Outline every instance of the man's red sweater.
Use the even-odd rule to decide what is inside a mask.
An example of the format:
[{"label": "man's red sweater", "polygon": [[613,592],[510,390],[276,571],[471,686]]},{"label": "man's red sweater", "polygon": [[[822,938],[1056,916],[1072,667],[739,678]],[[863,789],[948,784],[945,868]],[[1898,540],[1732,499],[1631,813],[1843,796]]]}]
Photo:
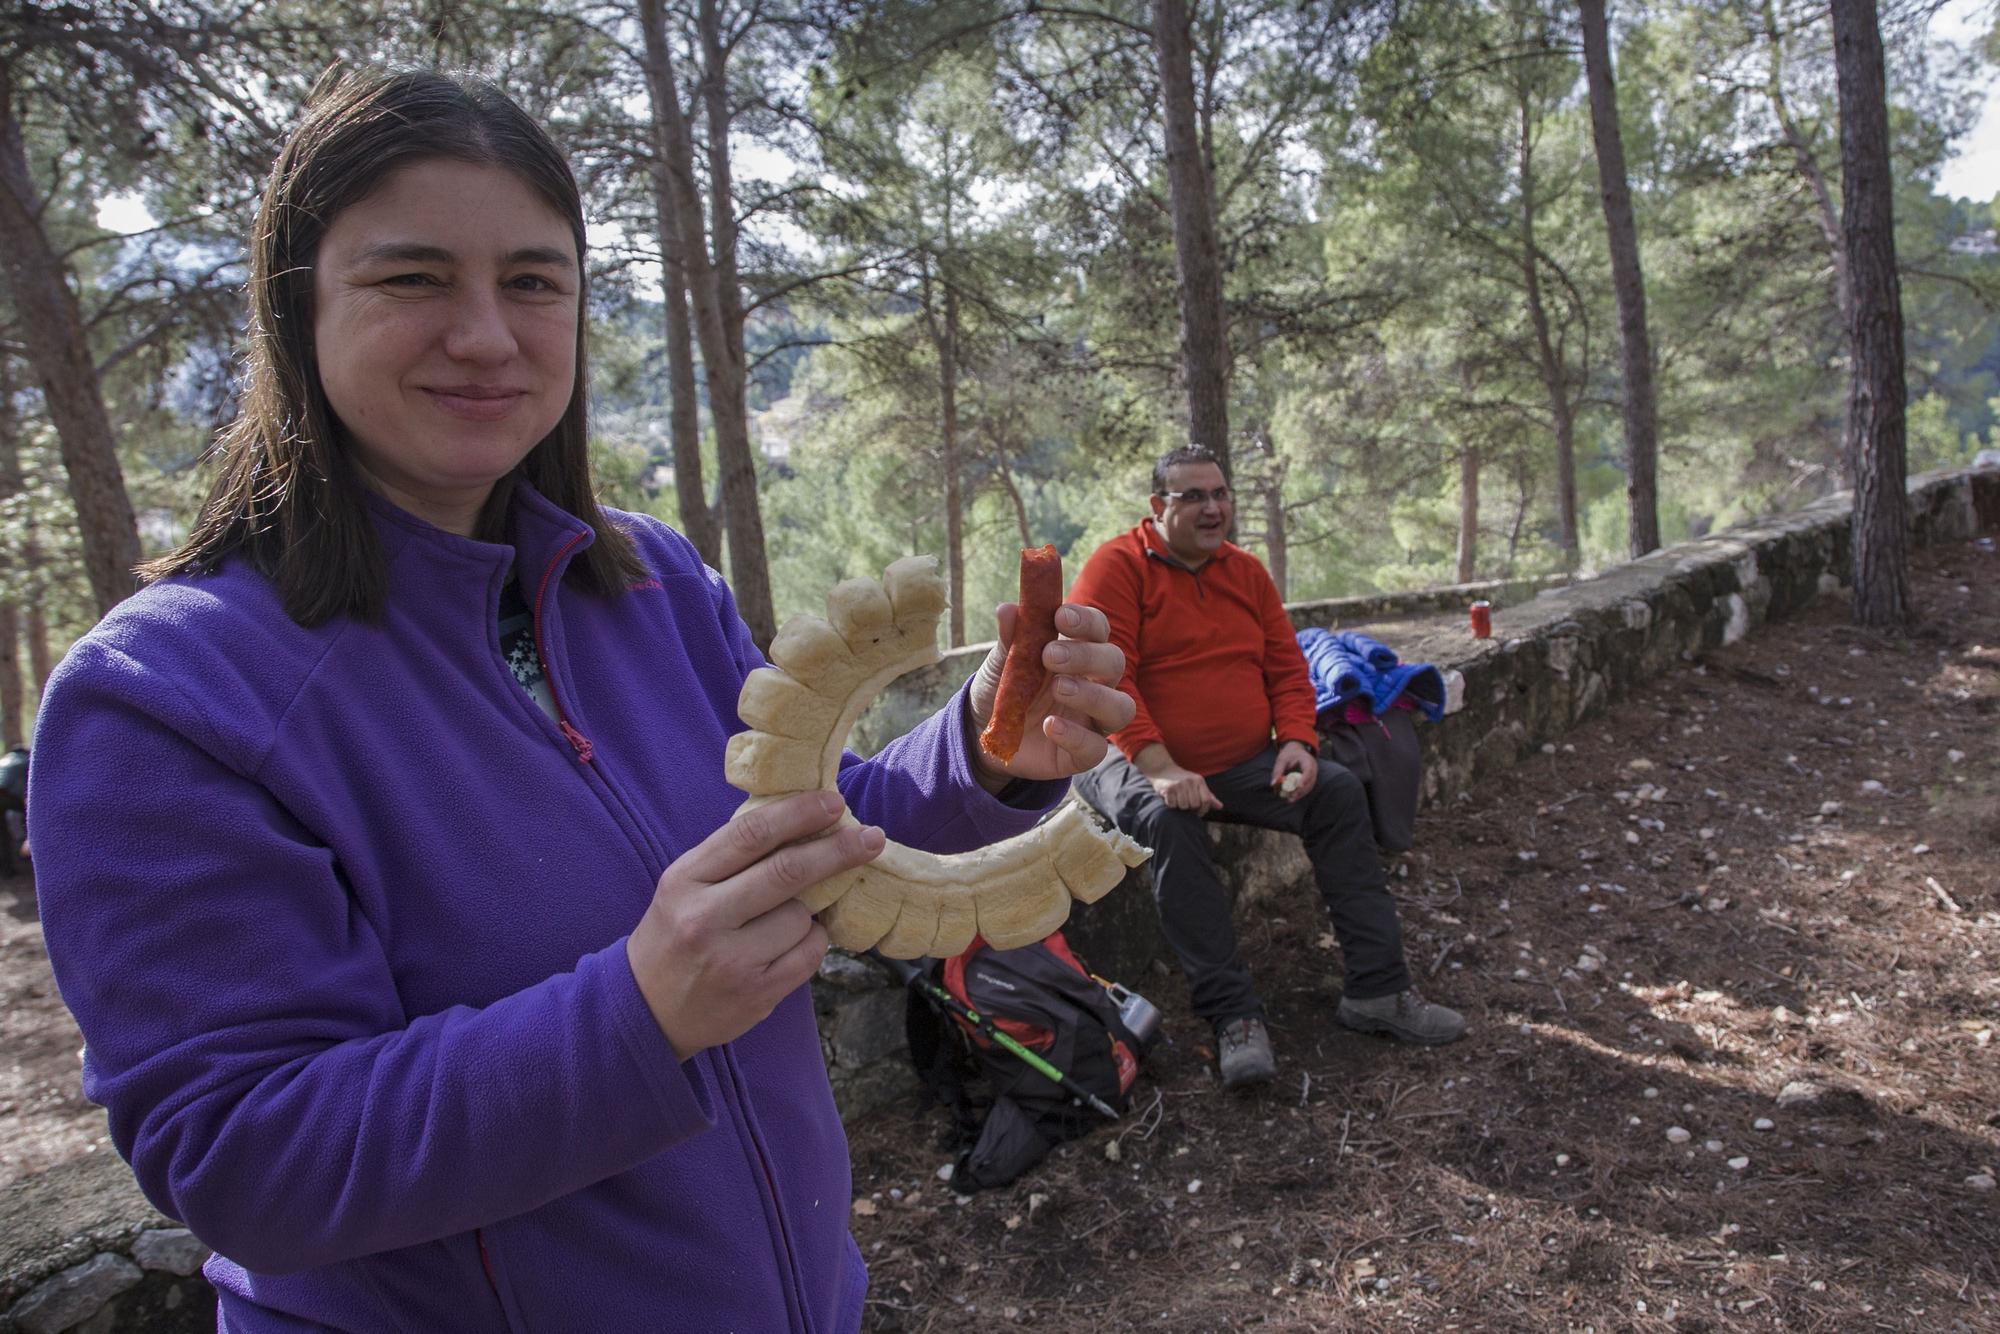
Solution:
[{"label": "man's red sweater", "polygon": [[1126,655],[1126,674],[1120,685],[1138,704],[1134,721],[1111,738],[1130,759],[1152,743],[1163,743],[1177,764],[1202,775],[1218,773],[1251,758],[1275,737],[1316,748],[1315,697],[1304,657],[1273,581],[1254,554],[1227,542],[1196,572],[1173,557],[1150,519],[1096,549],[1069,591],[1069,601],[1099,607],[1108,617],[1111,639]]}]

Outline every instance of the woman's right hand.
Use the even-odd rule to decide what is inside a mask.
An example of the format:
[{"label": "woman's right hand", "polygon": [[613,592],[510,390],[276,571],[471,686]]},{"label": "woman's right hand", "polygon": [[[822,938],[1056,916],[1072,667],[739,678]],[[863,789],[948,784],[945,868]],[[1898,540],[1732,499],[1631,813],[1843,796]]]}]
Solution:
[{"label": "woman's right hand", "polygon": [[885,844],[881,829],[837,825],[846,807],[837,793],[817,791],[796,794],[735,817],[670,865],[660,878],[648,909],[626,942],[628,959],[641,992],[662,1031],[683,1062],[699,1050],[733,1040],[767,1017],[782,999],[813,976],[829,945],[826,931],[797,898],[803,890],[838,873],[874,860]]}]

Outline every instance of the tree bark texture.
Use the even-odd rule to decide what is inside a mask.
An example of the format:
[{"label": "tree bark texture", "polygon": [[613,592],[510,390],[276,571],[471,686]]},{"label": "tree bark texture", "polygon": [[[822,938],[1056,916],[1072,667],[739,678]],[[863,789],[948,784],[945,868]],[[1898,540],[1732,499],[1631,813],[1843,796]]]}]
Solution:
[{"label": "tree bark texture", "polygon": [[1151,0],[1151,28],[1159,69],[1173,230],[1177,265],[1183,375],[1189,404],[1190,440],[1216,452],[1226,477],[1231,474],[1227,403],[1228,355],[1213,185],[1202,151],[1194,88],[1189,11],[1185,0]]},{"label": "tree bark texture", "polygon": [[26,715],[26,690],[21,670],[20,647],[21,619],[17,603],[10,601],[0,602],[0,748],[9,749],[27,744],[24,720]]},{"label": "tree bark texture", "polygon": [[669,434],[675,473],[677,510],[683,531],[709,566],[719,569],[723,562],[720,512],[708,505],[700,447],[699,409],[688,301],[688,279],[678,211],[667,163],[670,152],[662,75],[669,59],[660,0],[643,0],[639,7],[646,52],[646,74],[650,105],[653,158],[651,167],[662,254],[665,338],[670,396]]},{"label": "tree bark texture", "polygon": [[30,363],[42,387],[49,416],[56,429],[78,519],[87,576],[100,616],[137,589],[134,568],[142,557],[137,528],[80,310],[67,282],[64,264],[40,226],[44,207],[29,170],[21,129],[12,112],[10,79],[0,65],[0,248],[10,269],[15,307]]},{"label": "tree bark texture", "polygon": [[[23,609],[23,630],[27,648],[30,679],[24,683],[38,708],[40,696],[46,687],[53,669],[53,661],[45,607],[39,593],[30,593]],[[29,570],[35,569],[38,562],[36,552],[31,548],[24,563]]]},{"label": "tree bark texture", "polygon": [[1455,575],[1456,582],[1467,583],[1474,579],[1477,566],[1477,541],[1479,518],[1479,485],[1481,461],[1478,448],[1468,447],[1460,455],[1460,498]]},{"label": "tree bark texture", "polygon": [[[766,650],[776,631],[753,453],[749,440],[742,345],[740,293],[727,300],[721,270],[709,253],[702,198],[695,172],[692,132],[680,103],[673,61],[663,44],[656,74],[660,94],[655,103],[665,131],[665,160],[682,243],[682,254],[708,388],[722,489],[731,583],[741,615],[758,647]],[[727,311],[735,310],[735,331],[729,328]],[[658,8],[662,0],[641,0],[644,7]],[[734,274],[734,254],[728,255],[728,272]]]},{"label": "tree bark texture", "polygon": [[943,441],[943,469],[945,477],[949,614],[949,647],[957,647],[967,642],[964,606],[964,508],[957,394],[959,367],[959,308],[956,290],[946,282],[943,293],[944,319],[936,341],[939,364],[940,413]]},{"label": "tree bark texture", "polygon": [[[21,620],[18,601],[10,597],[0,600],[0,747],[9,748],[25,744],[24,726],[26,693],[21,672],[20,641]],[[12,358],[0,351],[0,506],[20,492],[25,484],[20,465],[17,425],[13,410],[15,389]],[[15,553],[0,545],[0,583],[14,573]]]},{"label": "tree bark texture", "polygon": [[1260,488],[1264,514],[1268,571],[1282,601],[1288,596],[1288,548],[1286,538],[1286,519],[1283,496],[1284,468],[1274,466],[1269,477]]},{"label": "tree bark texture", "polygon": [[1518,162],[1521,197],[1521,257],[1527,309],[1535,336],[1538,361],[1553,422],[1557,459],[1557,499],[1560,546],[1566,568],[1575,569],[1579,560],[1576,478],[1574,456],[1574,423],[1569,396],[1566,368],[1555,346],[1540,283],[1540,254],[1536,238],[1532,134],[1529,103],[1524,93],[1519,104],[1520,113]]},{"label": "tree bark texture", "polygon": [[701,94],[703,101],[709,183],[710,230],[718,303],[732,361],[738,371],[739,393],[746,393],[744,333],[745,318],[738,267],[738,226],[734,211],[733,174],[728,138],[732,117],[727,94],[726,74],[728,54],[722,38],[719,0],[700,0],[698,14],[703,56]]},{"label": "tree bark texture", "polygon": [[1635,558],[1660,547],[1657,492],[1657,415],[1644,281],[1618,114],[1605,0],[1580,0],[1586,72],[1602,205],[1604,211],[1620,329],[1624,391],[1623,415],[1626,451],[1629,551]]},{"label": "tree bark texture", "polygon": [[1912,612],[1907,566],[1906,389],[1903,327],[1892,221],[1892,180],[1883,54],[1874,0],[1832,0],[1842,163],[1842,227],[1850,286],[1848,321],[1851,367],[1846,419],[1846,450],[1854,481],[1852,525],[1853,616],[1858,624],[1879,629],[1908,626]]}]

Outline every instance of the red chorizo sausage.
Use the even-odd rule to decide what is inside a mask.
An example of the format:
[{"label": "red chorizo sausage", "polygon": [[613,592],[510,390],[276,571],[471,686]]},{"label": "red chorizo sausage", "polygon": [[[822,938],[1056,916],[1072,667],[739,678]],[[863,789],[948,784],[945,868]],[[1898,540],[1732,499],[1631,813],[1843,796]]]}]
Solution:
[{"label": "red chorizo sausage", "polygon": [[980,736],[981,749],[1003,764],[1012,761],[1023,739],[1028,708],[1046,683],[1047,673],[1042,661],[1043,649],[1057,638],[1055,615],[1063,600],[1062,560],[1053,544],[1036,549],[1024,549],[1021,554],[1019,612],[998,685],[992,716]]}]

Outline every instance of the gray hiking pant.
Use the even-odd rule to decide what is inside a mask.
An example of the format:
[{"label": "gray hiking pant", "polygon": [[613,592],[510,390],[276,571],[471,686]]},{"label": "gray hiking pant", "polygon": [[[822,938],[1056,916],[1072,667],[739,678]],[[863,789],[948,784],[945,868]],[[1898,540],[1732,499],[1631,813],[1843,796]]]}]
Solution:
[{"label": "gray hiking pant", "polygon": [[[1219,817],[1294,834],[1302,839],[1344,960],[1344,994],[1360,1000],[1393,994],[1409,987],[1397,912],[1374,840],[1369,809],[1362,783],[1346,767],[1322,758],[1315,788],[1298,802],[1287,802],[1269,786],[1278,748],[1270,746],[1253,758],[1220,773],[1203,777],[1224,808]],[[1230,894],[1216,872],[1203,816],[1167,806],[1144,775],[1114,748],[1098,766],[1074,779],[1077,793],[1126,833],[1155,850],[1150,866],[1163,935],[1180,960],[1196,1014],[1215,1023],[1262,1013],[1262,1006],[1238,950]]]}]

